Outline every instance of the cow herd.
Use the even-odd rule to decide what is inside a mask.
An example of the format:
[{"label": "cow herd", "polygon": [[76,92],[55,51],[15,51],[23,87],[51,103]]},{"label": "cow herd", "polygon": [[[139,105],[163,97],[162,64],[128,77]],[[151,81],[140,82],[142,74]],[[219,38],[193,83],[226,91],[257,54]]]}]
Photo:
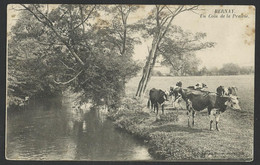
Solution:
[{"label": "cow herd", "polygon": [[197,83],[196,85],[185,88],[182,87],[182,82],[177,82],[174,87],[170,87],[170,91],[165,91],[158,89],[152,88],[149,92],[148,108],[153,108],[157,115],[158,115],[159,104],[162,109],[162,114],[164,114],[164,106],[171,96],[172,105],[175,106],[183,100],[186,104],[187,113],[188,117],[188,125],[190,128],[190,118],[192,118],[192,126],[194,126],[194,118],[197,110],[198,112],[207,108],[210,119],[210,130],[212,130],[212,124],[215,117],[216,124],[216,130],[218,131],[220,130],[218,126],[220,115],[228,109],[241,110],[238,99],[237,94],[237,87],[229,87],[219,86],[216,90],[216,92],[210,92],[206,90],[208,88],[206,84],[202,83]]}]

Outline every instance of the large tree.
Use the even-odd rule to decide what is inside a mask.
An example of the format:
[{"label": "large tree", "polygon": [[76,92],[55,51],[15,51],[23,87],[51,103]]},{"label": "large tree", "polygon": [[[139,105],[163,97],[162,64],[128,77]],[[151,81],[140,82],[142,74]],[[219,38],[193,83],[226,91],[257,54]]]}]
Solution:
[{"label": "large tree", "polygon": [[141,94],[146,91],[145,90],[150,79],[152,71],[158,55],[159,55],[158,50],[159,47],[166,35],[169,29],[170,28],[175,17],[184,12],[189,11],[193,11],[198,9],[197,5],[193,6],[189,6],[179,5],[181,6],[156,5],[149,14],[147,18],[142,21],[145,27],[146,31],[146,36],[152,36],[152,44],[149,50],[149,53],[146,62],[145,66],[143,68],[143,74],[140,81],[136,92],[136,96],[141,96]]},{"label": "large tree", "polygon": [[124,89],[124,87],[127,79],[129,79],[128,77],[132,75],[129,71],[132,71],[127,68],[127,61],[131,60],[132,56],[134,52],[134,46],[141,43],[138,37],[135,37],[135,33],[137,32],[136,24],[129,24],[129,17],[130,15],[138,10],[139,6],[133,5],[114,5],[110,6],[104,7],[105,14],[109,16],[110,17],[106,18],[100,19],[96,26],[99,30],[98,33],[100,34],[95,38],[100,40],[100,44],[106,46],[103,48],[110,52],[110,54],[118,54],[121,61],[121,64],[125,65],[125,72],[128,72],[127,73],[123,79],[122,77],[122,84]]},{"label": "large tree", "polygon": [[[22,11],[21,16],[12,30],[13,34],[9,42],[9,60],[14,59],[8,66],[9,76],[9,83],[20,88],[20,84],[24,83],[27,88],[32,89],[28,85],[28,81],[33,80],[42,82],[43,85],[69,87],[76,92],[81,92],[81,101],[91,100],[97,103],[101,98],[108,99],[112,97],[114,98],[109,100],[120,100],[119,96],[123,91],[123,86],[126,80],[132,77],[136,73],[138,68],[134,61],[130,58],[132,52],[127,50],[128,43],[135,44],[132,42],[127,42],[129,38],[125,35],[119,42],[122,49],[119,51],[114,49],[117,38],[116,34],[118,29],[110,29],[110,34],[104,32],[108,29],[110,21],[102,21],[100,13],[105,10],[103,6],[91,5],[58,5],[54,6],[44,5],[22,5]],[[21,81],[17,81],[17,76],[20,71],[23,77]],[[36,77],[33,79],[28,77],[26,74]],[[116,103],[105,100],[111,105]],[[104,41],[105,37],[110,37],[109,40]],[[18,62],[22,67],[15,66]],[[16,58],[20,55],[22,60]],[[44,77],[38,77],[44,73]],[[12,86],[8,87],[12,92]],[[17,71],[17,75],[12,73]],[[36,93],[31,91],[31,95]]]}]

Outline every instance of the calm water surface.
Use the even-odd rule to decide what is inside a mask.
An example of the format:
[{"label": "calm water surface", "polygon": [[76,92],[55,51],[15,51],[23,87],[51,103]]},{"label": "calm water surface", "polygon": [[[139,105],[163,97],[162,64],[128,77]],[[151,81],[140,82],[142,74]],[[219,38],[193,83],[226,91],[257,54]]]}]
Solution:
[{"label": "calm water surface", "polygon": [[113,127],[113,123],[105,118],[105,110],[92,108],[87,110],[77,110],[73,109],[69,102],[63,103],[62,105],[53,100],[43,100],[39,102],[30,103],[30,106],[22,110],[8,113],[7,126],[7,141],[6,156],[8,159],[31,160],[151,160],[152,158],[149,154],[147,148],[144,144],[127,133],[117,130]]}]

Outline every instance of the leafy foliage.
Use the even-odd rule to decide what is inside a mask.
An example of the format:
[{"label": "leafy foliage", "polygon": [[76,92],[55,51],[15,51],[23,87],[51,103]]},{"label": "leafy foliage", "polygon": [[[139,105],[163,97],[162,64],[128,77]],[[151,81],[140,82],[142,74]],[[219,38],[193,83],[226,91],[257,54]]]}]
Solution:
[{"label": "leafy foliage", "polygon": [[198,67],[201,61],[197,58],[195,53],[200,50],[208,48],[214,47],[215,43],[211,42],[206,42],[202,40],[206,37],[206,33],[197,33],[193,34],[189,32],[184,31],[181,27],[175,26],[171,26],[169,29],[168,35],[163,39],[162,43],[159,48],[159,51],[163,57],[162,65],[163,64],[172,68],[172,72],[176,75],[194,75],[197,71],[198,73]]},{"label": "leafy foliage", "polygon": [[[35,5],[21,5],[25,9],[21,14],[16,24],[12,29],[12,36],[8,43],[8,91],[9,101],[13,98],[20,98],[20,100],[27,96],[31,97],[37,95],[51,96],[61,92],[62,89],[70,87],[73,91],[83,93],[80,97],[82,103],[90,100],[98,104],[103,98],[110,105],[116,107],[120,101],[120,97],[124,92],[124,85],[128,79],[134,76],[140,67],[131,59],[133,45],[137,43],[135,39],[128,37],[127,32],[121,41],[116,34],[121,29],[110,28],[109,21],[103,20],[101,18],[100,12],[108,9],[101,6],[93,5],[65,5],[67,4],[53,6],[43,5]],[[127,47],[124,56],[120,50],[113,49],[118,45],[122,48],[123,46]],[[15,99],[8,104],[15,104]],[[49,12],[50,6],[54,8]]]}]

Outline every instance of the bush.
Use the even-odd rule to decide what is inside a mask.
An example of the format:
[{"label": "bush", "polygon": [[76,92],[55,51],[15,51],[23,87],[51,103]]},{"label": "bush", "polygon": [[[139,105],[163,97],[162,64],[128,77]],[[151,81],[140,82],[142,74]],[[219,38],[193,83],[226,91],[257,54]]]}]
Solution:
[{"label": "bush", "polygon": [[[142,111],[143,107],[141,101],[134,98],[128,97],[124,97],[122,100],[121,104],[119,108],[112,111],[108,114],[108,118],[112,119],[113,120],[117,120],[121,117],[123,116],[127,116],[127,118],[132,118],[132,120],[135,120],[138,118],[146,117],[150,115],[151,114]],[[136,119],[135,118],[136,116]]]}]

